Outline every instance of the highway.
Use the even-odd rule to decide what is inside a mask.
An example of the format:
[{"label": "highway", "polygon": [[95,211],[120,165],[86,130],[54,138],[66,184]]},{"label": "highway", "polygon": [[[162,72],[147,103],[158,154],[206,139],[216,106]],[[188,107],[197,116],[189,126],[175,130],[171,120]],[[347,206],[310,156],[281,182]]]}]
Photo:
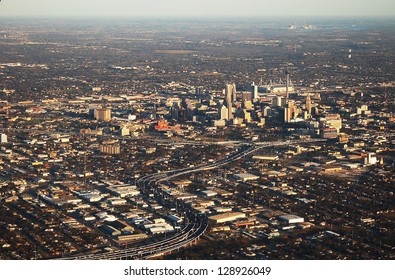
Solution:
[{"label": "highway", "polygon": [[[181,230],[172,236],[166,239],[146,245],[141,245],[109,252],[81,255],[63,258],[69,260],[73,259],[84,260],[115,259],[148,259],[175,251],[181,248],[190,246],[202,236],[208,227],[208,217],[195,211],[192,207],[182,201],[178,201],[181,210],[183,210],[182,216],[185,216],[188,222]],[[159,183],[176,177],[193,173],[215,169],[240,159],[254,153],[263,148],[302,144],[327,141],[322,139],[315,139],[310,141],[302,140],[281,141],[273,142],[265,142],[255,143],[239,147],[235,152],[212,163],[204,163],[199,165],[176,170],[152,174],[143,177],[138,180],[137,184],[142,192],[146,194],[154,194],[160,201],[164,196],[165,192],[161,188]]]},{"label": "highway", "polygon": [[163,254],[169,253],[180,248],[189,246],[201,236],[206,230],[208,225],[208,221],[206,217],[200,216],[170,238],[157,242],[152,243],[147,245],[143,245],[104,253],[83,255],[61,259],[66,260],[97,260],[134,259],[148,259]]}]

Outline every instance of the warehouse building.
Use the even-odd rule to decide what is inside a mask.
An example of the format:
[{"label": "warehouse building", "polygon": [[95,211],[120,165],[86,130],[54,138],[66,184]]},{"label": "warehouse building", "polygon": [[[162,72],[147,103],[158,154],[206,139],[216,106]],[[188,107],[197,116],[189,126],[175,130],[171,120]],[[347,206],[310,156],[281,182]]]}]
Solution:
[{"label": "warehouse building", "polygon": [[254,175],[246,173],[238,173],[240,174],[235,174],[233,175],[236,179],[244,182],[249,181],[258,180],[259,178],[259,176]]},{"label": "warehouse building", "polygon": [[279,220],[288,223],[286,224],[302,223],[304,222],[304,218],[295,215],[289,214],[285,214],[287,215],[282,215],[278,217]]},{"label": "warehouse building", "polygon": [[235,221],[235,220],[245,218],[246,216],[246,214],[241,212],[227,212],[229,213],[225,213],[216,215],[209,217],[209,221],[212,223],[217,224]]}]

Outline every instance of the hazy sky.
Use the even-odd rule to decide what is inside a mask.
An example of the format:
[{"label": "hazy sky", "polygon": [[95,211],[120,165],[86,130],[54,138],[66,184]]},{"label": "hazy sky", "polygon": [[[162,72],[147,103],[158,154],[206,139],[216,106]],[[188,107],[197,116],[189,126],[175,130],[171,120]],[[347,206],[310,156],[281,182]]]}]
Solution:
[{"label": "hazy sky", "polygon": [[323,16],[379,16],[383,15],[395,16],[395,0],[2,0],[0,3],[0,17],[5,16],[229,16],[229,15],[242,17],[255,16],[312,16],[316,15]]}]

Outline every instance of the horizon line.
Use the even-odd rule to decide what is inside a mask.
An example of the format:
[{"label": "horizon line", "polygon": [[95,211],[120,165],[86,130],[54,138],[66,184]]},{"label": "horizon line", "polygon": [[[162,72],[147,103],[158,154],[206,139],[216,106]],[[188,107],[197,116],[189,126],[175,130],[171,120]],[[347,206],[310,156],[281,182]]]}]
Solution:
[{"label": "horizon line", "polygon": [[277,19],[300,18],[323,19],[359,19],[363,18],[370,19],[386,19],[391,18],[395,19],[395,15],[265,15],[264,17],[259,15],[246,16],[244,15],[208,15],[204,16],[188,15],[87,15],[89,16],[83,15],[6,15],[2,17],[0,13],[0,20],[5,19],[74,19],[96,19],[100,18],[113,19],[218,19],[230,21],[241,19],[245,20],[247,19],[254,20]]}]

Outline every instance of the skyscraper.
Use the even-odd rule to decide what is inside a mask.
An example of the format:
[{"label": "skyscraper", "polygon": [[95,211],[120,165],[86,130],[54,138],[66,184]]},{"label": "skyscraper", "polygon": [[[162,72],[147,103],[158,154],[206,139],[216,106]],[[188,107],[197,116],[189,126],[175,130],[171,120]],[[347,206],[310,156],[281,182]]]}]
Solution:
[{"label": "skyscraper", "polygon": [[286,101],[288,104],[289,96],[289,74],[288,65],[287,68],[285,72],[286,76]]},{"label": "skyscraper", "polygon": [[310,94],[308,94],[308,96],[306,98],[306,102],[305,106],[308,113],[311,115],[311,107],[312,109],[311,105],[311,101]]},{"label": "skyscraper", "polygon": [[253,83],[252,81],[251,87],[251,91],[253,100],[255,100],[259,98],[258,91],[258,85],[255,85],[254,81]]},{"label": "skyscraper", "polygon": [[236,100],[236,89],[234,83],[233,85],[229,84],[226,84],[225,91],[225,104],[227,108],[228,112],[228,116],[227,119],[229,120],[233,119],[233,107],[232,103]]},{"label": "skyscraper", "polygon": [[199,86],[195,88],[195,95],[198,96],[203,96],[204,94],[204,90],[202,86]]},{"label": "skyscraper", "polygon": [[295,115],[295,104],[294,100],[288,100],[287,108],[289,109],[289,119],[293,119]]},{"label": "skyscraper", "polygon": [[236,85],[235,83],[231,84],[226,84],[225,91],[226,98],[229,94],[230,95],[231,101],[234,102],[237,100],[237,96]]}]

